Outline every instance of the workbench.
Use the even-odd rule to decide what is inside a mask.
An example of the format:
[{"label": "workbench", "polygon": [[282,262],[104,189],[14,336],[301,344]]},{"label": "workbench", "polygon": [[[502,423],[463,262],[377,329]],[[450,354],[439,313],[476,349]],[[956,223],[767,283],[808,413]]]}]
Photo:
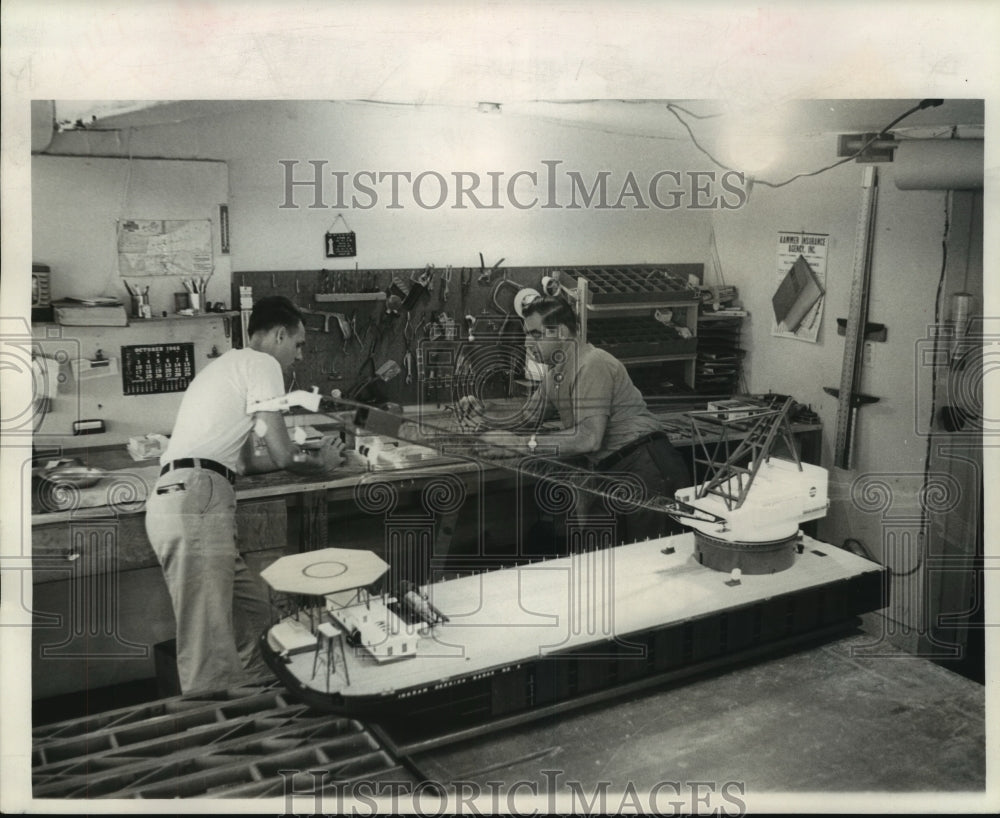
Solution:
[{"label": "workbench", "polygon": [[[145,533],[143,499],[154,486],[159,466],[130,462],[125,452],[90,451],[86,463],[115,472],[108,494],[117,498],[114,503],[32,514],[33,652],[33,699],[37,699],[160,676],[156,661],[171,658],[154,654],[154,646],[168,644],[174,637],[174,618],[162,571]],[[483,469],[475,464],[456,462],[414,469],[373,473],[359,467],[345,467],[329,480],[278,472],[237,478],[237,539],[247,564],[257,573],[280,556],[337,544],[362,544],[381,553],[413,548],[412,535],[417,531],[422,549],[429,552],[439,515],[428,513],[421,498],[441,480],[446,493],[461,484],[458,497],[484,499],[487,492],[509,490],[515,475],[500,469]],[[473,521],[483,516],[478,506],[469,509],[465,538],[470,540]],[[394,496],[389,506],[381,506],[389,491]]]},{"label": "workbench", "polygon": [[[440,782],[454,797],[482,793],[478,806],[483,815],[527,803],[553,813],[550,793],[563,812],[580,812],[604,790],[607,801],[591,809],[614,813],[630,787],[645,809],[655,791],[660,813],[679,814],[705,808],[741,815],[746,808],[787,810],[791,804],[834,813],[841,797],[855,796],[854,809],[879,812],[878,794],[892,794],[891,809],[905,810],[908,792],[915,794],[917,811],[925,811],[934,792],[948,793],[947,812],[983,804],[986,772],[984,687],[917,656],[891,655],[876,633],[856,629],[783,652],[747,658],[737,665],[707,667],[695,675],[500,731],[399,745],[379,726],[312,712],[275,683],[199,696],[182,696],[33,728],[32,773],[35,797],[56,799],[103,798],[273,797],[280,813],[286,810],[284,783],[291,780],[303,799],[295,805],[310,812],[342,812],[336,792],[419,793],[426,809],[435,791],[424,782]],[[399,812],[387,801],[380,812]],[[788,800],[811,793],[808,802]]]},{"label": "workbench", "polygon": [[[330,480],[278,472],[238,477],[236,484],[238,538],[247,563],[257,572],[284,554],[355,544],[375,550],[397,569],[421,581],[456,573],[491,569],[524,560],[525,530],[534,522],[532,480],[509,470],[458,460],[399,470],[370,471],[358,466],[343,468]],[[105,493],[109,499],[62,510],[33,512],[30,563],[33,587],[33,698],[37,700],[149,679],[169,679],[159,692],[170,692],[170,653],[156,652],[156,646],[168,646],[174,635],[174,619],[162,572],[145,534],[143,501],[159,473],[155,461],[133,461],[124,449],[92,449],[63,453],[115,474],[110,489],[86,489]],[[819,425],[793,426],[804,461],[818,460]],[[679,448],[687,446],[681,413],[664,413],[661,419]]]}]

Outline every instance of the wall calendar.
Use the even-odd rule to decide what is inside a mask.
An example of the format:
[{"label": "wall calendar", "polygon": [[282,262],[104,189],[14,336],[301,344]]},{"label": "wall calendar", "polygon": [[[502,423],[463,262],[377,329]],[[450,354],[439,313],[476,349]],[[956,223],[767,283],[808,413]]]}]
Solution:
[{"label": "wall calendar", "polygon": [[194,343],[170,343],[127,346],[121,348],[123,391],[124,395],[136,395],[179,392],[185,391],[195,375],[194,366]]}]

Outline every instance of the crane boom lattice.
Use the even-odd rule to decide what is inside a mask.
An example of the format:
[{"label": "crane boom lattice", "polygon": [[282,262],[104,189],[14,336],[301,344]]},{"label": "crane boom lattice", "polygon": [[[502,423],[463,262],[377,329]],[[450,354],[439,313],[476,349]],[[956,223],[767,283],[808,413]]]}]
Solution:
[{"label": "crane boom lattice", "polygon": [[788,397],[779,409],[761,408],[736,417],[712,410],[688,412],[692,428],[694,473],[697,499],[712,494],[720,497],[730,511],[742,506],[762,464],[768,460],[777,440],[782,439],[801,471],[801,464],[792,436],[788,413],[794,401]]}]

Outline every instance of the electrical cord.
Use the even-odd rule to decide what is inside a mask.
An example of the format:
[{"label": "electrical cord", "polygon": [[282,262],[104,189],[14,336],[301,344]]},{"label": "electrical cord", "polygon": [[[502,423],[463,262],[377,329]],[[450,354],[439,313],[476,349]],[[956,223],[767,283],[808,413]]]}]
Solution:
[{"label": "electrical cord", "polygon": [[[934,326],[940,326],[941,296],[945,280],[948,254],[948,241],[950,230],[951,192],[949,192],[945,208],[945,221],[942,242],[942,257],[941,268],[935,301]],[[921,516],[918,537],[919,552],[917,561],[914,567],[904,572],[890,571],[890,575],[895,578],[911,576],[922,568],[928,535],[928,523],[926,505],[921,502]],[[930,464],[933,447],[933,435],[931,431],[936,413],[937,383],[938,368],[933,366],[931,387],[932,395],[931,401],[930,426],[928,430],[924,468],[924,484],[926,484],[930,474]],[[859,540],[852,538],[844,539],[843,547],[852,550],[847,543],[855,543],[869,559],[875,560]],[[941,335],[935,334],[932,360],[937,360]]]},{"label": "electrical cord", "polygon": [[870,560],[874,562],[878,562],[865,546],[862,541],[851,537],[843,539],[842,548]]},{"label": "electrical cord", "polygon": [[[913,113],[928,107],[935,107],[944,103],[942,99],[925,99],[894,119],[866,141],[856,152],[831,164],[816,170],[797,174],[781,182],[771,182],[751,177],[754,184],[772,188],[780,188],[798,179],[818,175],[855,159],[859,156],[872,144],[885,135],[888,130]],[[677,112],[686,110],[672,103],[667,103],[666,107],[682,125],[685,129],[695,147],[721,168],[728,171],[739,172],[735,169],[721,162],[699,143],[689,125]]]},{"label": "electrical cord", "polygon": [[705,114],[699,115],[675,103],[668,103],[667,105],[668,109],[675,109],[683,112],[694,119],[709,119],[721,117],[723,114]]},{"label": "electrical cord", "polygon": [[[934,327],[940,326],[942,298],[946,275],[948,256],[948,243],[950,231],[952,194],[949,190],[946,200],[944,215],[945,219],[942,240],[942,258],[938,283],[936,290],[934,312]],[[930,475],[931,461],[934,440],[933,427],[936,414],[938,371],[939,367],[933,365],[931,380],[931,400],[930,415],[925,452],[923,483],[926,485]],[[921,566],[924,552],[929,534],[928,529],[929,525],[926,504],[921,501],[921,514],[919,536],[921,552],[916,566],[905,574],[894,574],[894,576],[906,576],[913,573]],[[940,352],[942,333],[935,333],[931,360],[937,361]]]},{"label": "electrical cord", "polygon": [[[850,537],[844,539],[841,546],[843,549],[877,563],[882,564],[867,548],[862,541],[855,538]],[[889,569],[889,575],[895,578],[906,577],[914,574],[921,568],[923,561],[923,555],[921,554],[914,567],[904,572],[900,572]]]}]

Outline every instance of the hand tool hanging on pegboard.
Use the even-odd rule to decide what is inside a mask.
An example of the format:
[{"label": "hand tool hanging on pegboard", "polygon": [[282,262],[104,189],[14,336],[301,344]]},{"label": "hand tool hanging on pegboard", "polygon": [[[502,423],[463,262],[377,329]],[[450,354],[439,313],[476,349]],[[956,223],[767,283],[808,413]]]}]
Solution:
[{"label": "hand tool hanging on pegboard", "polygon": [[443,309],[446,307],[450,294],[450,287],[452,275],[452,268],[449,264],[442,273],[440,279],[439,300],[440,308]]},{"label": "hand tool hanging on pegboard", "polygon": [[403,300],[403,308],[411,311],[419,299],[429,291],[432,285],[433,277],[433,265],[428,264],[422,273],[411,273],[408,289]]},{"label": "hand tool hanging on pegboard", "polygon": [[392,295],[387,298],[384,309],[379,312],[378,317],[372,319],[372,325],[374,328],[374,338],[370,349],[374,353],[390,331],[394,326],[402,307],[402,303],[398,296]]},{"label": "hand tool hanging on pegboard", "polygon": [[414,331],[409,313],[407,313],[402,332],[404,349],[403,362],[406,374],[405,377],[405,384],[409,386],[412,382],[413,369],[414,363],[413,358],[412,343],[414,335]]},{"label": "hand tool hanging on pegboard", "polygon": [[344,315],[339,313],[323,311],[300,307],[300,312],[307,316],[321,316],[323,320],[323,328],[314,327],[307,324],[305,327],[307,331],[322,332],[328,335],[331,331],[331,319],[336,319],[342,335],[346,336],[350,333],[350,328]]},{"label": "hand tool hanging on pegboard", "polygon": [[350,342],[353,336],[353,326],[343,314],[335,314],[337,318],[338,324],[343,340],[343,345],[342,354],[346,356]]},{"label": "hand tool hanging on pegboard", "polygon": [[472,272],[471,268],[463,267],[460,274],[460,283],[461,313],[464,315],[467,311],[467,300],[471,282]]},{"label": "hand tool hanging on pegboard", "polygon": [[489,268],[486,268],[483,254],[479,252],[480,264],[480,272],[477,280],[479,284],[491,284],[494,271],[495,273],[506,258],[502,258]]}]

